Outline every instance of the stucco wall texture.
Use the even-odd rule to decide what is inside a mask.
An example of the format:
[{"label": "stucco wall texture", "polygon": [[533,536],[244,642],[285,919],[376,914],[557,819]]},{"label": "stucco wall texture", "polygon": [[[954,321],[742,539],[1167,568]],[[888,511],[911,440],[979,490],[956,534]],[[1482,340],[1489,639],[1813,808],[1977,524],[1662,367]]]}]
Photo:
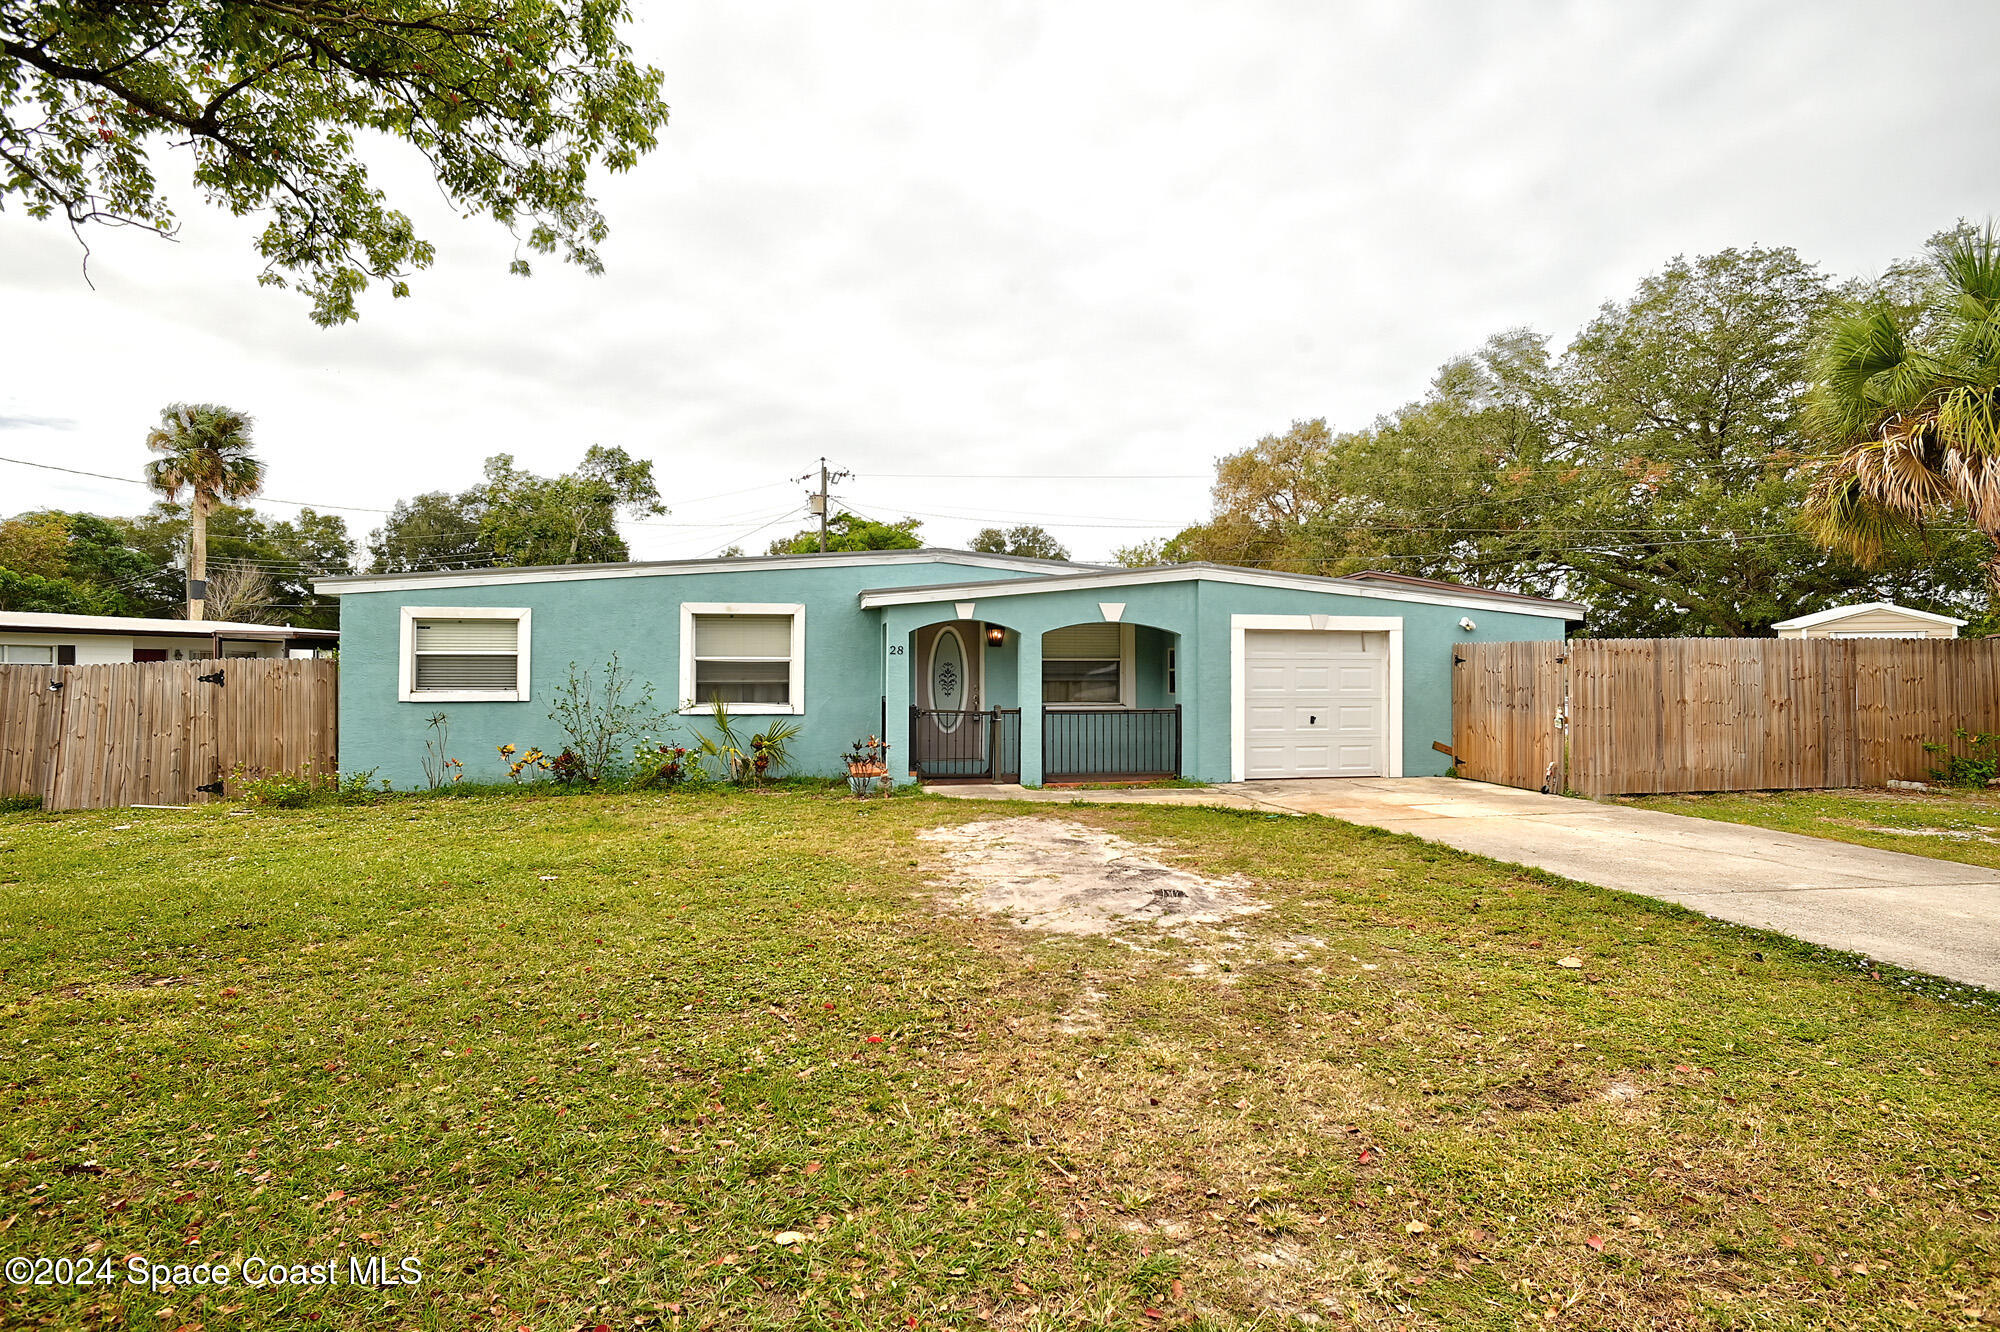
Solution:
[{"label": "stucco wall texture", "polygon": [[[1240,614],[1400,618],[1403,630],[1401,767],[1405,775],[1441,775],[1450,761],[1430,746],[1450,737],[1452,648],[1459,642],[1560,639],[1565,621],[1553,615],[1406,600],[1387,590],[1378,595],[1256,586],[1199,578],[1088,590],[1049,585],[1030,594],[986,596],[958,587],[934,602],[866,609],[858,601],[862,590],[1013,580],[1032,576],[939,557],[927,562],[771,567],[751,563],[548,581],[460,585],[439,581],[401,590],[343,591],[341,602],[340,767],[346,773],[371,770],[400,788],[420,787],[428,716],[448,715],[450,756],[463,760],[465,781],[504,780],[500,744],[560,750],[564,737],[549,716],[556,689],[575,667],[599,672],[614,654],[627,673],[652,686],[657,709],[672,715],[680,705],[681,603],[796,603],[805,606],[804,702],[794,771],[835,777],[851,740],[888,727],[895,775],[907,771],[907,713],[915,686],[915,630],[959,617],[961,602],[976,602],[971,618],[1008,628],[1007,642],[987,659],[989,701],[1021,703],[1023,781],[1041,774],[1037,692],[1015,684],[1041,679],[1040,633],[1070,624],[1102,622],[1104,603],[1123,603],[1121,622],[1135,625],[1135,705],[1183,707],[1184,776],[1216,782],[1231,778],[1232,618]],[[522,701],[401,702],[397,693],[404,608],[521,607],[533,610],[529,692]],[[680,744],[709,727],[701,715],[676,715],[655,737]],[[1166,694],[1166,649],[1177,652],[1177,692]]]}]

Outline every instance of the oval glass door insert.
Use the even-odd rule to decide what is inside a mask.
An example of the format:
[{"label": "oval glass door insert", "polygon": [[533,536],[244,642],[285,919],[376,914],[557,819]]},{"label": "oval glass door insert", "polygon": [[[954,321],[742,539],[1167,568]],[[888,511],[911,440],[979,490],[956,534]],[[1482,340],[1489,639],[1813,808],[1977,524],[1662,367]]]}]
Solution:
[{"label": "oval glass door insert", "polygon": [[968,665],[963,641],[955,628],[947,627],[940,630],[933,642],[930,665],[930,706],[941,715],[933,719],[945,731],[955,730],[962,719],[956,714],[964,709],[968,683],[967,677]]}]

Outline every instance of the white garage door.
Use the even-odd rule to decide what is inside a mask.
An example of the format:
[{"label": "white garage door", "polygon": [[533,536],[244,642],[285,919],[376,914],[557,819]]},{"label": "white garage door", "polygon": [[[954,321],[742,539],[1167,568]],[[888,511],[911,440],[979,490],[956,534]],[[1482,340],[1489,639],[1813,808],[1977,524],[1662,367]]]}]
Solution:
[{"label": "white garage door", "polygon": [[1245,777],[1251,779],[1265,778],[1384,775],[1387,771],[1387,636],[1386,632],[1253,630],[1245,632],[1244,678]]}]

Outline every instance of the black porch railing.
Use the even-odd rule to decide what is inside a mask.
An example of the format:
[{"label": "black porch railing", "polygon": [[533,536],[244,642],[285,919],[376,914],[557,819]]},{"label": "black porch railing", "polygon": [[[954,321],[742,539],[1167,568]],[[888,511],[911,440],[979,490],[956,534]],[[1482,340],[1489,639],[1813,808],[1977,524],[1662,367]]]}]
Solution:
[{"label": "black porch railing", "polygon": [[911,768],[923,780],[937,782],[1010,782],[1020,780],[1021,711],[1017,708],[965,711],[925,709],[910,707]]},{"label": "black porch railing", "polygon": [[1181,708],[1058,711],[1043,709],[1043,781],[1158,779],[1179,776],[1182,766]]}]

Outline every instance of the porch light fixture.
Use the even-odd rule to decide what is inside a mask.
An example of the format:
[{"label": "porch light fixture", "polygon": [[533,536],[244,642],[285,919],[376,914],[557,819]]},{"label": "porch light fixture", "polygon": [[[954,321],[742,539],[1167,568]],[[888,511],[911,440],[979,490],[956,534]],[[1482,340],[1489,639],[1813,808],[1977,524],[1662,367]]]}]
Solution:
[{"label": "porch light fixture", "polygon": [[991,645],[997,647],[1003,645],[1005,637],[1005,628],[997,625],[989,625],[986,631],[987,642]]}]

